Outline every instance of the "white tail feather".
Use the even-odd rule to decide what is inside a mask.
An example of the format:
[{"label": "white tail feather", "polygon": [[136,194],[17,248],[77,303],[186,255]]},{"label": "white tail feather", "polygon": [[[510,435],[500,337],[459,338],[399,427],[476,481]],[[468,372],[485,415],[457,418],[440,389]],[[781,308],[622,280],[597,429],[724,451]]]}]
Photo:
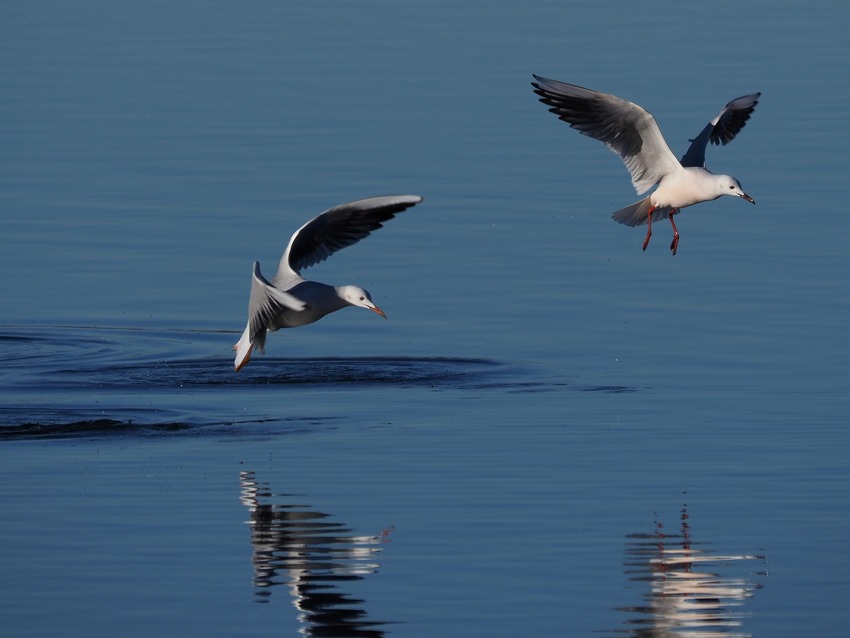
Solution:
[{"label": "white tail feather", "polygon": [[[619,223],[631,226],[638,226],[647,223],[649,211],[652,207],[649,196],[631,205],[617,211],[612,214],[612,218]],[[669,208],[663,207],[655,209],[652,213],[652,220],[655,221],[668,216]]]}]

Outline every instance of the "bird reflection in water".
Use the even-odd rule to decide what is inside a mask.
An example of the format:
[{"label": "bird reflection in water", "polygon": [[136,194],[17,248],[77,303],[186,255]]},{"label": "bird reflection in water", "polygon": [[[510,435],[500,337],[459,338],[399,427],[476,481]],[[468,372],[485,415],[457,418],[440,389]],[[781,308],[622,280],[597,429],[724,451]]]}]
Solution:
[{"label": "bird reflection in water", "polygon": [[358,536],[342,524],[325,520],[328,516],[307,506],[290,503],[272,503],[268,500],[273,496],[266,484],[257,483],[254,471],[240,472],[240,499],[250,513],[251,540],[253,551],[254,583],[257,602],[268,602],[272,593],[270,588],[276,585],[286,585],[298,613],[302,635],[360,638],[385,636],[380,628],[384,623],[368,620],[362,607],[364,602],[341,591],[339,584],[360,580],[367,574],[375,573],[379,566],[374,559],[388,539],[389,529],[375,536]]},{"label": "bird reflection in water", "polygon": [[[745,614],[740,608],[761,586],[753,580],[764,575],[765,556],[752,555],[714,555],[708,549],[696,547],[692,537],[686,506],[681,513],[679,534],[666,534],[662,522],[657,522],[654,534],[635,534],[628,536],[625,564],[629,580],[649,584],[649,591],[643,595],[647,604],[618,608],[633,615],[617,633],[640,638],[746,638],[752,635],[741,631]],[[759,561],[761,565],[756,572],[750,561]]]}]

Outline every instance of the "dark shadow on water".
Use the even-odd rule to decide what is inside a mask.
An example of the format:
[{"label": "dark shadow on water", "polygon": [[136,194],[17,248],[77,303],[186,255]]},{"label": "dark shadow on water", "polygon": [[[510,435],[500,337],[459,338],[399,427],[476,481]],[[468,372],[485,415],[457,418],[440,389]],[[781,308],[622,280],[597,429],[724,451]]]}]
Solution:
[{"label": "dark shadow on water", "polygon": [[208,436],[212,435],[231,436],[247,435],[256,436],[291,434],[315,431],[317,427],[331,427],[340,419],[336,417],[282,417],[263,419],[242,419],[238,421],[204,421],[198,422],[158,420],[156,414],[141,414],[139,420],[129,419],[123,420],[112,418],[74,419],[74,410],[53,410],[51,416],[44,416],[38,420],[11,425],[2,425],[10,417],[4,417],[0,409],[0,440],[49,439],[65,439],[144,438],[173,436],[177,434],[183,435]]},{"label": "dark shadow on water", "polygon": [[588,392],[608,394],[621,394],[638,392],[649,388],[640,388],[636,386],[616,385],[595,385],[593,386],[588,386],[581,388],[583,392]]},{"label": "dark shadow on water", "polygon": [[[634,392],[640,388],[618,385],[583,385],[570,382],[548,364],[469,357],[435,356],[312,357],[292,358],[257,357],[238,373],[233,370],[230,356],[208,356],[211,351],[221,350],[222,333],[216,331],[65,326],[0,326],[0,356],[5,362],[0,375],[0,438],[157,435],[181,433],[209,433],[271,415],[252,413],[252,407],[274,393],[279,405],[286,405],[286,393],[309,389],[352,390],[375,388],[387,391],[545,393],[569,387],[579,392],[610,394]],[[293,416],[293,424],[305,425],[303,418]]]},{"label": "dark shadow on water", "polygon": [[257,362],[253,361],[236,374],[227,362],[220,360],[173,360],[142,371],[135,366],[112,366],[101,371],[115,380],[132,380],[158,384],[215,385],[284,385],[293,386],[316,385],[346,386],[357,385],[378,385],[459,387],[463,384],[482,380],[485,375],[498,373],[505,366],[494,361],[474,359],[431,357],[321,357],[276,359],[268,357]]},{"label": "dark shadow on water", "polygon": [[256,603],[270,603],[274,590],[283,596],[289,596],[296,611],[300,635],[360,638],[379,638],[385,634],[381,628],[388,623],[370,620],[365,610],[365,601],[346,592],[354,582],[376,573],[380,566],[375,560],[388,540],[390,529],[374,535],[358,535],[341,523],[330,520],[330,515],[297,503],[293,496],[273,494],[266,484],[258,482],[253,471],[242,471],[240,475],[240,500],[248,508],[254,573],[253,584]]},{"label": "dark shadow on water", "polygon": [[386,357],[322,357],[291,359],[268,359],[250,369],[246,367],[227,381],[238,384],[285,385],[329,385],[333,386],[382,385],[402,387],[420,387],[438,389],[461,389],[512,388],[518,391],[543,391],[546,385],[539,380],[530,378],[519,366],[490,359],[451,357]]},{"label": "dark shadow on water", "polygon": [[138,434],[141,428],[151,432],[173,432],[188,429],[188,425],[180,423],[160,423],[141,426],[130,421],[124,422],[113,419],[104,418],[57,424],[28,423],[0,428],[0,439],[29,438],[54,438]]},{"label": "dark shadow on water", "polygon": [[448,357],[377,356],[373,357],[319,357],[279,359],[265,358],[259,363],[252,362],[238,373],[234,372],[228,361],[206,358],[178,359],[136,362],[131,364],[107,364],[86,369],[74,368],[59,369],[45,375],[51,384],[60,387],[98,386],[107,385],[114,388],[148,388],[225,387],[230,390],[254,386],[275,386],[296,388],[310,386],[338,387],[381,386],[404,388],[417,387],[436,390],[459,389],[505,389],[517,392],[549,392],[559,383],[535,377],[530,370],[518,364],[487,359]]},{"label": "dark shadow on water", "polygon": [[747,616],[742,607],[763,585],[757,581],[765,576],[766,557],[759,555],[730,555],[716,554],[705,544],[694,540],[686,506],[681,511],[679,532],[667,533],[662,522],[657,520],[654,533],[638,533],[627,536],[625,564],[625,573],[629,580],[640,585],[642,603],[617,608],[630,616],[623,623],[624,627],[612,633],[637,638],[663,637],[668,638],[746,638],[752,635],[742,631]]},{"label": "dark shadow on water", "polygon": [[[6,363],[0,373],[0,390],[38,386],[56,389],[176,389],[195,386],[226,386],[234,388],[273,385],[297,387],[330,385],[346,387],[383,385],[404,388],[419,387],[435,389],[495,389],[523,393],[547,392],[568,385],[561,372],[549,370],[544,365],[485,358],[442,356],[314,357],[288,358],[257,356],[238,373],[233,371],[231,355],[210,357],[208,352],[221,349],[222,332],[218,331],[121,327],[47,325],[20,326],[0,326],[0,355]],[[577,391],[612,394],[634,392],[645,388],[625,385],[574,385]]]},{"label": "dark shadow on water", "polygon": [[564,382],[543,376],[531,366],[493,359],[440,356],[314,357],[291,358],[256,357],[238,373],[234,372],[230,355],[211,357],[207,353],[221,348],[221,333],[207,331],[151,330],[62,326],[0,327],[0,353],[6,364],[0,372],[0,388],[30,388],[34,385],[58,389],[174,389],[191,386],[242,388],[253,385],[308,386],[373,386],[378,385],[443,389],[476,389],[499,388],[520,392],[548,391]]}]

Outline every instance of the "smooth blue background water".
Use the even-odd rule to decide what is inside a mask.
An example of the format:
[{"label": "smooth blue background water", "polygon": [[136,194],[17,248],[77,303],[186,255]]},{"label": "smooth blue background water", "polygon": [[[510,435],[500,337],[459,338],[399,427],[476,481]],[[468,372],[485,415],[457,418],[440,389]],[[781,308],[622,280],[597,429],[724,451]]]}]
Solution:
[{"label": "smooth blue background water", "polygon": [[[393,528],[367,575],[334,581],[386,635],[581,635],[632,630],[651,615],[635,609],[656,585],[652,578],[632,579],[631,536],[676,530],[684,507],[695,543],[713,555],[740,557],[711,566],[720,581],[741,573],[753,596],[740,601],[743,625],[719,630],[726,635],[841,635],[848,622],[848,399],[850,291],[846,199],[848,8],[840,3],[719,3],[697,8],[675,4],[318,2],[300,3],[5,3],[0,10],[0,199],[4,244],[0,257],[0,395],[2,506],[0,627],[5,635],[285,635],[317,629],[293,607],[298,569],[284,570],[262,605],[253,586],[256,533],[241,497],[240,472],[253,471],[277,508],[307,507],[352,530],[338,545]],[[642,254],[643,231],[615,225],[609,213],[636,199],[620,159],[549,115],[529,88],[532,72],[619,94],[652,110],[677,155],[728,99],[759,89],[764,94],[752,120],[731,146],[708,150],[708,167],[737,176],[758,206],[726,198],[681,213],[679,254],[671,259],[664,225]],[[422,194],[427,200],[365,241],[308,271],[322,282],[359,284],[369,289],[390,320],[350,309],[303,329],[270,335],[267,354],[234,375],[230,348],[244,325],[252,260],[271,271],[293,229],[325,208],[360,197],[396,192]],[[272,553],[324,547],[283,533]]]}]

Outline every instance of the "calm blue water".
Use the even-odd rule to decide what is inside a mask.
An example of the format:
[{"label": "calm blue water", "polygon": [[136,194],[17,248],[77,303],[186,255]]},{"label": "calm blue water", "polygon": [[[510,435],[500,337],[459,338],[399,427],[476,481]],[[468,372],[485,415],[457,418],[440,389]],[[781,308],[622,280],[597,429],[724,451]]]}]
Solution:
[{"label": "calm blue water", "polygon": [[[498,2],[481,4],[384,2],[236,3],[6,3],[0,10],[0,209],[4,238],[0,259],[0,512],[0,630],[4,635],[391,636],[637,635],[704,636],[841,636],[848,623],[850,505],[850,337],[850,268],[846,203],[848,7],[793,3],[716,3],[704,8],[661,2],[609,11],[595,5]],[[726,198],[681,213],[679,254],[671,259],[665,224],[642,254],[643,231],[614,224],[609,213],[637,199],[620,159],[549,115],[530,90],[532,72],[616,93],[651,109],[677,155],[728,99],[760,89],[764,95],[750,123],[730,146],[708,150],[708,167],[737,176],[758,206]],[[368,239],[308,271],[321,282],[362,284],[390,318],[348,309],[312,326],[270,335],[265,354],[234,375],[231,349],[244,325],[253,259],[271,271],[294,228],[337,203],[384,193],[420,193],[426,200]]]}]

